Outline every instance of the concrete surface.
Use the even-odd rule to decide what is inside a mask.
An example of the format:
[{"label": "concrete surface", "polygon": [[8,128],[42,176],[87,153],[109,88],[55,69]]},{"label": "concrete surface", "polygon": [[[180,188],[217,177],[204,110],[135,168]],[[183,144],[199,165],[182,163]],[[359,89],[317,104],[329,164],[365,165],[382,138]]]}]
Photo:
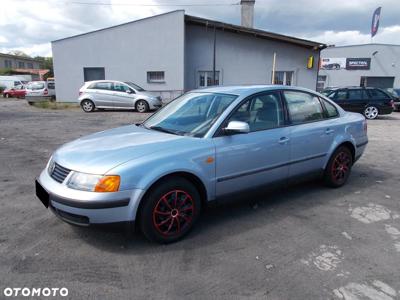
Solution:
[{"label": "concrete surface", "polygon": [[85,134],[137,121],[145,116],[132,112],[96,112],[88,115],[79,110],[52,111],[27,106],[26,101],[0,100],[0,276],[1,299],[5,287],[66,287],[69,291],[69,298],[80,299],[347,299],[400,299],[400,112],[368,122],[370,141],[365,156],[355,165],[348,184],[340,189],[325,188],[317,182],[311,182],[267,193],[263,195],[219,206],[206,210],[193,232],[184,240],[172,245],[164,246],[148,243],[140,234],[128,235],[120,227],[79,228],[63,223],[43,207],[34,194],[34,179],[45,165],[52,151],[65,142]]}]

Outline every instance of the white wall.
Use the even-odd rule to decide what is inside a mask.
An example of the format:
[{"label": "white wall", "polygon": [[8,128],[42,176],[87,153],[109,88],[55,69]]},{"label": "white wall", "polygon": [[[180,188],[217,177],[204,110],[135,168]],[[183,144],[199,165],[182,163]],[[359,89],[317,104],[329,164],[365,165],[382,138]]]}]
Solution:
[{"label": "white wall", "polygon": [[[221,85],[250,84],[270,84],[272,71],[273,53],[277,53],[276,68],[277,71],[294,71],[295,76],[294,85],[309,88],[315,90],[316,86],[317,74],[318,51],[315,51],[292,44],[258,38],[252,36],[224,31],[217,30],[216,55],[216,70],[221,72]],[[213,64],[213,41],[214,37],[213,28],[209,27],[187,24],[185,34],[186,38],[185,43],[185,89],[192,89],[197,87],[198,75],[198,71],[205,71],[212,70]],[[315,61],[313,69],[307,69],[307,60],[310,55],[313,55]]]},{"label": "white wall", "polygon": [[[111,80],[131,81],[150,91],[174,91],[181,92],[184,88],[184,79],[183,75],[184,65],[184,11],[173,12],[86,34],[53,42],[52,46],[56,87],[57,101],[66,102],[72,102],[77,101],[79,88],[84,84],[83,67],[105,67],[105,78]],[[147,83],[147,71],[165,71],[165,83]]]}]

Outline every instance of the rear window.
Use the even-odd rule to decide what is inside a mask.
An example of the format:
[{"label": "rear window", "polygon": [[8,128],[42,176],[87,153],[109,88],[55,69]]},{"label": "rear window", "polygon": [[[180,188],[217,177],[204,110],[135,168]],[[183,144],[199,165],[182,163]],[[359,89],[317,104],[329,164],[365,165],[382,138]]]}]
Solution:
[{"label": "rear window", "polygon": [[42,82],[33,82],[28,84],[27,88],[31,90],[40,90],[45,88],[45,84]]}]

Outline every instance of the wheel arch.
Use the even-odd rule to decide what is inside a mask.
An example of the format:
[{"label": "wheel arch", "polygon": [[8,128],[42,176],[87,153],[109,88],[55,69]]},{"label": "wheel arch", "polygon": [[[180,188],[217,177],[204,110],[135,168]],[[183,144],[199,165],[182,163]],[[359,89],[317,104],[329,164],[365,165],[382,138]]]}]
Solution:
[{"label": "wheel arch", "polygon": [[150,185],[140,199],[139,204],[136,210],[135,223],[140,219],[140,214],[142,206],[146,197],[153,187],[165,180],[175,177],[179,177],[184,178],[193,184],[198,191],[200,195],[201,203],[203,207],[207,204],[208,200],[208,196],[206,186],[202,180],[196,175],[190,172],[186,171],[176,171],[164,175],[159,178],[150,184]]}]

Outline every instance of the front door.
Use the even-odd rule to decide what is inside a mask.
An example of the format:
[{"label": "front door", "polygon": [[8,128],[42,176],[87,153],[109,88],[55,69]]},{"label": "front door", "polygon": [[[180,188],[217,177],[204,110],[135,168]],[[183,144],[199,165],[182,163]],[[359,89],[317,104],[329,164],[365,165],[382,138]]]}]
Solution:
[{"label": "front door", "polygon": [[114,107],[117,108],[134,108],[135,98],[136,95],[133,89],[122,83],[120,83],[114,82],[113,87],[113,97]]},{"label": "front door", "polygon": [[241,104],[235,111],[224,123],[223,128],[231,121],[240,121],[248,123],[250,128],[250,132],[246,134],[227,135],[221,134],[214,138],[216,150],[216,176],[217,178],[216,189],[217,196],[236,192],[247,188],[251,188],[272,182],[287,179],[288,171],[287,161],[289,160],[290,144],[289,127],[284,127],[285,121],[281,98],[279,92],[269,92],[256,95],[251,97]]}]

